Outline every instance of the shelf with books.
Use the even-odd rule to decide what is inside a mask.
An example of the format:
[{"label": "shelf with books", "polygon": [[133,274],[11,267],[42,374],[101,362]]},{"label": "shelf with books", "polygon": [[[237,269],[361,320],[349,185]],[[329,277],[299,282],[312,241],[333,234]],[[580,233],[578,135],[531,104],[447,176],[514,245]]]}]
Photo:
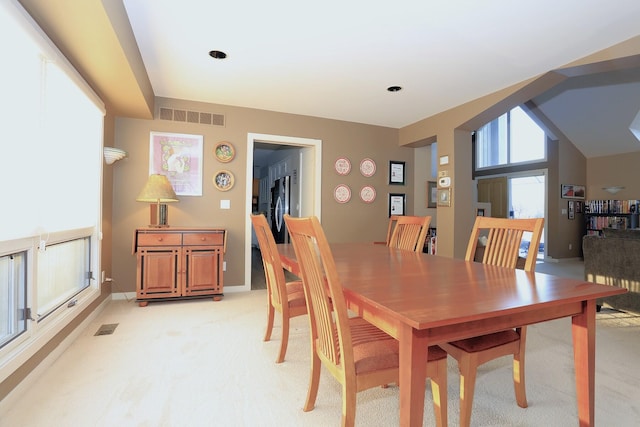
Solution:
[{"label": "shelf with books", "polygon": [[601,230],[608,228],[617,229],[638,228],[639,224],[638,217],[640,200],[633,199],[631,200],[594,200],[586,201],[584,205],[584,211],[586,226],[586,235],[601,234]]}]

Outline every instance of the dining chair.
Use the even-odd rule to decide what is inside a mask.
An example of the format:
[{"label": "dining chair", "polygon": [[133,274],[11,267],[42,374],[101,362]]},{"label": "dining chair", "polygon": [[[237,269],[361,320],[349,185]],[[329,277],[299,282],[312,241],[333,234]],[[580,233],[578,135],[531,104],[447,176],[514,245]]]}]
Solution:
[{"label": "dining chair", "polygon": [[[475,384],[478,366],[502,356],[513,355],[513,380],[517,404],[523,408],[527,407],[525,380],[525,360],[526,326],[516,328],[439,345],[457,361],[460,373],[460,426],[469,426],[471,417]],[[524,261],[523,270],[530,272],[535,271],[537,255],[544,223],[544,218],[524,219],[509,219],[478,216],[472,230],[465,258],[468,261],[476,260],[481,263],[511,268],[521,265],[520,248],[524,232],[531,232],[531,238],[527,255]],[[482,251],[477,250],[481,234],[487,238]]]},{"label": "dining chair", "polygon": [[[329,244],[317,217],[295,218],[285,215],[285,220],[300,268],[308,307],[311,336],[311,371],[309,389],[303,410],[307,412],[314,408],[319,386],[321,365],[324,365],[342,386],[342,426],[353,426],[355,422],[356,406],[356,394],[361,391],[399,381],[399,345],[397,340],[363,319],[349,314],[341,283]],[[427,377],[431,378],[435,417],[438,426],[447,426],[447,353],[435,345],[428,349]]]},{"label": "dining chair", "polygon": [[388,246],[390,243],[391,237],[396,224],[398,219],[401,216],[397,215],[390,215],[388,223],[388,227],[387,232],[386,241],[375,241],[374,244],[384,244]]},{"label": "dining chair", "polygon": [[396,248],[418,252],[422,252],[424,244],[431,220],[431,216],[398,216],[395,227],[393,230],[388,246]]},{"label": "dining chair", "polygon": [[267,324],[263,341],[269,341],[272,333],[276,311],[282,314],[282,338],[279,353],[275,363],[284,362],[288,344],[290,318],[307,314],[307,308],[301,280],[287,282],[273,235],[265,216],[261,214],[252,214],[251,219],[257,238],[261,252],[267,290]]}]

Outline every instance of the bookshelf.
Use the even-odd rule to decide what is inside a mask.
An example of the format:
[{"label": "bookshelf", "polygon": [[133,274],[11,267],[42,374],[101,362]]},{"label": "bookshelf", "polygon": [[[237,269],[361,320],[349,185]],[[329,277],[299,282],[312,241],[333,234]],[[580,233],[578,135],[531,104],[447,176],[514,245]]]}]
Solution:
[{"label": "bookshelf", "polygon": [[606,228],[620,229],[635,228],[639,228],[638,214],[639,212],[640,200],[630,199],[632,200],[593,200],[585,201],[584,206],[584,212],[586,224],[586,235],[598,235],[602,234],[602,230]]}]

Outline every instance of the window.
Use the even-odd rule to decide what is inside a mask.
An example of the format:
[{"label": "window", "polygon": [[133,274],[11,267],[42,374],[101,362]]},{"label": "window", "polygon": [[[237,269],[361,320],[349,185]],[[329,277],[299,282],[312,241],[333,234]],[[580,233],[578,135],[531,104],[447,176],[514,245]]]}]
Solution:
[{"label": "window", "polygon": [[7,60],[0,83],[0,112],[3,134],[0,180],[3,184],[3,207],[0,211],[0,372],[0,382],[49,339],[99,296],[100,291],[95,277],[100,277],[100,250],[102,158],[104,107],[102,102],[16,0],[0,2],[0,26],[3,30],[0,46]]},{"label": "window", "polygon": [[475,145],[476,155],[476,169],[495,167],[546,159],[546,137],[544,132],[526,113],[522,108],[517,107],[481,127],[476,133]]},{"label": "window", "polygon": [[0,299],[0,348],[12,340],[26,331],[27,327],[26,298],[26,252],[22,252],[11,254],[0,257],[0,295],[3,295]]}]

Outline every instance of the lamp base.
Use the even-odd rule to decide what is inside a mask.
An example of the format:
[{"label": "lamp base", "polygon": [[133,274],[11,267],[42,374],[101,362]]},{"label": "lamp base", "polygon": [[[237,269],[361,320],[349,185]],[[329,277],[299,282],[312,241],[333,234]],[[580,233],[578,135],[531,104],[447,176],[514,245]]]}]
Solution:
[{"label": "lamp base", "polygon": [[167,204],[150,204],[150,221],[149,228],[165,228],[169,227],[168,220],[168,208]]}]

